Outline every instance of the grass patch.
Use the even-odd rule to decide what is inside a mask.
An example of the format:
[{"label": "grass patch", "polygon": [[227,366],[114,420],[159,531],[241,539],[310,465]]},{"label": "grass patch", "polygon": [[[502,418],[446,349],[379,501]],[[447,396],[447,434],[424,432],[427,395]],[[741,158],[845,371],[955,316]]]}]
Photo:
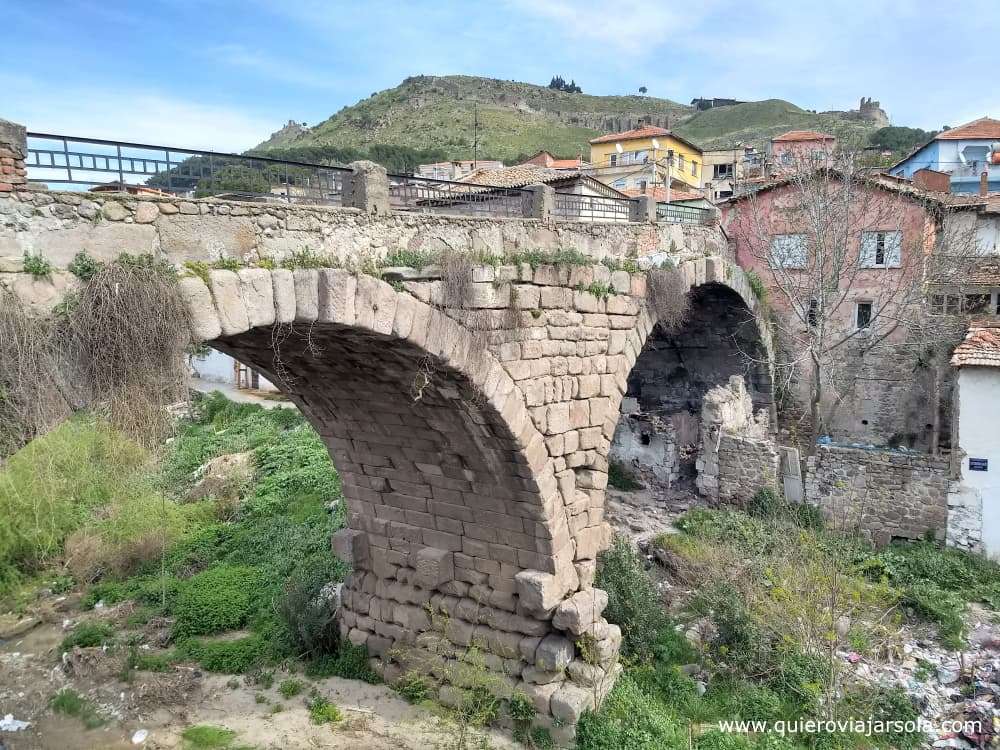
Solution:
[{"label": "grass patch", "polygon": [[70,651],[75,647],[85,648],[102,646],[111,643],[114,637],[114,628],[108,623],[91,621],[77,624],[63,640],[60,647],[62,652]]},{"label": "grass patch", "polygon": [[301,681],[293,678],[289,678],[281,682],[278,689],[280,694],[287,699],[291,698],[301,693],[304,688],[304,683]]},{"label": "grass patch", "polygon": [[198,574],[183,582],[171,612],[176,618],[173,632],[176,640],[195,635],[207,635],[241,628],[246,625],[255,608],[254,588],[257,577],[255,569],[247,567],[221,565]]},{"label": "grass patch", "polygon": [[106,721],[98,712],[93,704],[71,688],[64,688],[55,694],[50,700],[50,706],[54,712],[78,718],[87,729],[95,729],[104,725]]},{"label": "grass patch", "polygon": [[318,724],[318,725],[339,723],[344,718],[343,713],[336,705],[320,695],[314,695],[307,703],[311,723]]},{"label": "grass patch", "polygon": [[186,728],[181,734],[184,750],[238,750],[232,746],[237,736],[236,732],[223,727],[211,725],[196,725]]}]

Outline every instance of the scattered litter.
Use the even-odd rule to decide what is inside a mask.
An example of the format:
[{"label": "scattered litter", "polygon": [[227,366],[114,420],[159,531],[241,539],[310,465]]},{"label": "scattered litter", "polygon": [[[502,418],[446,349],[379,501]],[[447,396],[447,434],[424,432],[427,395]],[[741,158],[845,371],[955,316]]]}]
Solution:
[{"label": "scattered litter", "polygon": [[17,732],[25,729],[30,726],[30,722],[18,720],[14,719],[13,714],[6,714],[0,722],[0,731]]},{"label": "scattered litter", "polygon": [[144,729],[138,729],[132,736],[131,741],[133,745],[139,745],[145,742],[149,735],[148,730]]}]

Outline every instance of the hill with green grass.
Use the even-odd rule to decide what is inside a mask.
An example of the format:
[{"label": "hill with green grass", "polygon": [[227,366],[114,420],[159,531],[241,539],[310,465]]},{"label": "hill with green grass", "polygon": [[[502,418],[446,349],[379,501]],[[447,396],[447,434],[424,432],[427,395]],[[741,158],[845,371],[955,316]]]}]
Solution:
[{"label": "hill with green grass", "polygon": [[739,142],[760,144],[773,136],[792,129],[816,129],[832,133],[850,143],[864,143],[878,125],[840,112],[812,113],[786,101],[774,99],[700,111],[672,100],[640,95],[602,96],[567,92],[527,83],[468,76],[413,76],[394,88],[379,91],[308,129],[292,121],[254,149],[273,156],[315,154],[329,150],[332,158],[345,151],[370,152],[386,147],[440,154],[442,158],[472,158],[477,135],[474,123],[478,119],[478,157],[495,158],[511,163],[545,148],[560,157],[588,156],[589,140],[601,134],[629,129],[643,123],[676,129],[678,133],[706,148],[729,146]]}]

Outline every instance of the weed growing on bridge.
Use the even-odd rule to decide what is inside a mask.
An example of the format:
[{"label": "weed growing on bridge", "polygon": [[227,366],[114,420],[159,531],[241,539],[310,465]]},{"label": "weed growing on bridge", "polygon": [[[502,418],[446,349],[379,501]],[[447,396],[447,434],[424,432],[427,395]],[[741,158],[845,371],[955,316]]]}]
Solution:
[{"label": "weed growing on bridge", "polygon": [[23,270],[37,279],[50,277],[53,270],[53,267],[49,260],[40,254],[34,254],[26,252],[23,257]]},{"label": "weed growing on bridge", "polygon": [[303,269],[336,268],[340,266],[336,259],[327,254],[316,252],[307,246],[295,251],[287,258],[281,262],[281,267],[290,270]]},{"label": "weed growing on bridge", "polygon": [[647,270],[647,302],[653,311],[657,323],[666,331],[675,331],[681,326],[689,313],[690,301],[687,282],[680,270],[672,267],[658,267]]},{"label": "weed growing on bridge", "polygon": [[179,294],[173,269],[150,258],[124,255],[118,261],[100,268],[80,291],[79,300],[66,319],[65,349],[79,376],[86,399],[107,415],[112,424],[146,445],[156,443],[170,424],[163,407],[185,397],[186,366],[185,352],[190,340],[187,313]]},{"label": "weed growing on bridge", "polygon": [[102,265],[85,251],[81,251],[76,254],[68,266],[67,270],[82,281],[86,282],[91,280],[96,274]]},{"label": "weed growing on bridge", "polygon": [[632,274],[639,273],[639,268],[635,259],[631,258],[609,257],[605,257],[600,262],[613,272],[622,271]]},{"label": "weed growing on bridge", "polygon": [[586,292],[592,295],[599,300],[603,301],[614,294],[614,290],[609,284],[598,282],[593,282],[587,286],[581,285],[576,286],[574,291]]},{"label": "weed growing on bridge", "polygon": [[6,455],[37,435],[42,433],[66,417],[71,411],[70,389],[61,381],[59,349],[51,321],[47,321],[29,311],[16,295],[0,284],[0,456]]}]

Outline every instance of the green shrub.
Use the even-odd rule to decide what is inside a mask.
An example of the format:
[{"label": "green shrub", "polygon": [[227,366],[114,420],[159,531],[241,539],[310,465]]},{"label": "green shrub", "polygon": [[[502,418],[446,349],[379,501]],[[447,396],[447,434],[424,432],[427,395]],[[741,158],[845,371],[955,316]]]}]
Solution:
[{"label": "green shrub", "polygon": [[102,646],[112,641],[114,636],[114,629],[109,623],[97,621],[79,622],[64,639],[61,644],[61,651],[66,652],[75,647],[84,648]]},{"label": "green shrub", "polygon": [[331,607],[321,593],[331,581],[331,568],[328,559],[319,559],[312,562],[308,567],[300,569],[297,575],[289,579],[285,586],[279,605],[279,612],[287,628],[297,654],[302,657],[313,658],[326,653],[332,653],[336,648],[339,637],[338,627]]},{"label": "green shrub", "polygon": [[314,678],[323,678],[333,676],[349,679],[361,680],[373,684],[381,684],[381,679],[369,664],[369,656],[367,650],[364,646],[356,646],[346,641],[340,641],[335,654],[328,654],[307,662],[305,672],[307,676]]},{"label": "green shrub", "polygon": [[301,250],[295,251],[281,263],[283,268],[290,269],[333,268],[338,266],[336,260],[331,256],[322,253],[318,253],[307,247],[303,247]]},{"label": "green shrub", "polygon": [[39,569],[52,557],[63,553],[66,540],[72,533],[93,519],[100,508],[113,507],[138,494],[147,500],[147,512],[159,514],[159,503],[143,484],[141,472],[148,455],[140,447],[104,424],[84,414],[62,424],[47,434],[34,440],[9,458],[0,469],[0,515],[5,520],[0,526],[0,569],[7,567],[15,574],[29,574]]},{"label": "green shrub", "polygon": [[81,251],[76,254],[68,266],[69,272],[84,282],[89,281],[97,273],[102,265],[85,251]]},{"label": "green shrub", "polygon": [[240,628],[247,624],[256,604],[254,594],[259,574],[252,568],[223,565],[204,571],[182,583],[172,612],[176,618],[173,631],[175,638],[181,639],[194,635],[207,635]]},{"label": "green shrub", "polygon": [[752,292],[758,301],[763,304],[767,304],[768,298],[768,290],[759,274],[756,271],[748,270],[743,273],[745,273],[745,277]]},{"label": "green shrub", "polygon": [[301,693],[305,685],[299,680],[290,678],[281,682],[278,689],[280,694],[287,699],[295,696]]},{"label": "green shrub", "polygon": [[94,705],[74,690],[68,687],[60,690],[50,700],[50,706],[54,712],[75,717],[81,720],[87,729],[95,729],[104,725],[106,721],[99,713]]},{"label": "green shrub", "polygon": [[634,476],[622,462],[615,460],[610,460],[608,470],[608,484],[614,488],[623,491],[635,491],[643,488],[642,484],[636,480]]},{"label": "green shrub", "polygon": [[670,715],[659,701],[640,688],[628,673],[620,677],[598,712],[585,712],[577,726],[577,750],[657,750],[687,747],[687,727]]},{"label": "green shrub", "polygon": [[819,529],[823,528],[824,523],[821,511],[815,506],[805,503],[792,503],[786,500],[783,494],[773,487],[767,486],[760,488],[747,503],[746,512],[750,515],[764,520],[775,521],[786,521],[803,528]]},{"label": "green shrub", "polygon": [[428,678],[416,672],[410,672],[404,673],[394,686],[395,690],[401,694],[408,702],[413,704],[420,703],[428,699],[431,694],[431,684]]},{"label": "green shrub", "polygon": [[668,624],[659,596],[644,569],[642,561],[630,540],[622,535],[616,535],[609,549],[600,555],[595,585],[608,593],[608,605],[604,613],[605,619],[622,627],[623,641],[622,651],[627,655],[649,658],[660,631]]},{"label": "green shrub", "polygon": [[53,270],[53,267],[49,260],[40,254],[32,254],[26,252],[23,257],[23,268],[24,272],[30,274],[36,278],[46,278],[50,277]]},{"label": "green shrub", "polygon": [[195,660],[205,669],[210,672],[225,674],[243,674],[258,666],[268,658],[269,650],[267,644],[257,633],[240,639],[204,642],[193,639],[181,642],[178,647],[178,657]]},{"label": "green shrub", "polygon": [[958,594],[944,589],[929,580],[912,582],[903,589],[903,603],[913,608],[916,614],[937,624],[939,633],[948,648],[958,649],[964,646],[965,624],[963,616],[965,608],[964,598]]},{"label": "green shrub", "polygon": [[337,706],[326,698],[316,695],[306,703],[309,712],[311,723],[318,724],[337,723],[343,720],[343,714]]}]

